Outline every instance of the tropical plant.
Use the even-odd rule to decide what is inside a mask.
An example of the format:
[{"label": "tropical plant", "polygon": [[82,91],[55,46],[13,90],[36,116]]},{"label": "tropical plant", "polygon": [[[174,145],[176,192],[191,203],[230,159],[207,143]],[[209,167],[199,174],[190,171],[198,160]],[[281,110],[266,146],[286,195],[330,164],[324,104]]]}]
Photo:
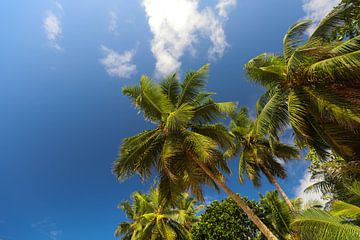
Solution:
[{"label": "tropical plant", "polygon": [[343,8],[343,7],[347,8],[348,13],[345,17],[343,26],[338,26],[334,31],[332,39],[337,40],[349,39],[358,36],[360,32],[360,1],[358,0],[342,0],[338,7],[336,8]]},{"label": "tropical plant", "polygon": [[270,239],[277,239],[239,196],[227,187],[223,173],[231,172],[221,151],[231,147],[233,139],[225,127],[217,121],[235,110],[236,106],[235,102],[215,102],[212,97],[213,93],[204,91],[208,67],[207,64],[196,71],[187,72],[183,83],[178,82],[176,73],[168,76],[158,84],[153,82],[148,76],[142,76],[139,85],[123,88],[123,93],[130,97],[136,108],[143,113],[145,119],[155,124],[155,128],[125,139],[121,146],[119,157],[115,162],[113,169],[119,180],[123,180],[137,172],[143,179],[149,177],[153,168],[156,168],[159,175],[159,190],[162,198],[171,201],[176,197],[178,193],[189,189],[198,199],[203,199],[202,189],[203,183],[215,188],[220,187],[238,204],[261,231]]},{"label": "tropical plant", "polygon": [[284,48],[283,55],[262,54],[249,61],[244,68],[252,80],[261,84],[266,88],[266,92],[257,103],[267,117],[262,120],[264,128],[259,130],[265,134],[270,131],[273,136],[290,122],[296,137],[297,144],[302,147],[309,146],[313,148],[321,158],[326,158],[330,148],[348,162],[360,160],[360,36],[338,42],[328,42],[335,28],[343,24],[348,12],[347,7],[338,7],[322,20],[310,37],[306,39],[305,33],[311,22],[307,20],[299,21],[288,30],[283,41]]},{"label": "tropical plant", "polygon": [[191,239],[191,234],[190,232],[192,224],[197,221],[196,213],[203,205],[196,205],[196,201],[186,193],[181,194],[172,207],[170,205],[160,199],[158,188],[151,188],[151,190],[146,194],[139,192],[132,193],[132,203],[125,201],[119,204],[119,206],[125,213],[129,221],[120,222],[115,232],[115,237],[123,237],[124,240],[160,240]]},{"label": "tropical plant", "polygon": [[347,162],[342,158],[335,153],[331,152],[329,153],[327,158],[323,159],[318,156],[311,148],[308,154],[307,153],[306,159],[311,160],[311,164],[309,167],[309,171],[312,175],[312,179],[316,180],[316,182],[305,189],[305,192],[318,192],[322,193],[323,197],[331,201],[333,199],[343,200],[347,200],[348,198],[347,194],[348,190],[346,186],[360,180],[360,161],[353,161]]},{"label": "tropical plant", "polygon": [[285,201],[279,198],[279,195],[277,191],[271,191],[264,194],[266,196],[260,195],[260,204],[263,209],[265,213],[264,220],[270,228],[278,237],[280,239],[286,240],[287,239],[292,239],[294,240],[300,238],[296,232],[292,231],[290,226],[291,222],[295,215],[297,213],[301,210],[302,200],[299,198],[297,198],[292,201],[293,211],[290,211]]},{"label": "tropical plant", "polygon": [[[331,203],[330,211],[326,211],[318,209],[308,209],[303,212],[294,219],[291,225],[292,229],[297,231],[301,234],[301,239],[308,240],[325,240],[345,239],[349,240],[356,239],[360,239],[360,228],[359,224],[360,214],[360,182],[355,182],[351,187],[347,187],[349,196],[349,202],[345,202],[337,200]],[[354,204],[348,203],[353,202]]]},{"label": "tropical plant", "polygon": [[[238,207],[235,201],[230,198],[227,198],[220,201],[212,201],[210,205],[207,206],[205,210],[201,215],[199,221],[193,225],[192,232],[192,239],[195,240],[243,240],[256,239],[260,237],[261,233],[242,210]],[[250,201],[246,198],[242,198],[254,211],[263,221],[265,214],[263,208],[255,201]]]},{"label": "tropical plant", "polygon": [[264,116],[264,111],[258,110],[257,118],[254,122],[248,115],[248,110],[245,108],[241,108],[240,111],[231,115],[232,120],[229,128],[231,132],[235,137],[235,142],[234,147],[230,148],[226,153],[227,157],[232,157],[240,153],[240,158],[238,170],[239,180],[243,184],[245,173],[255,186],[261,186],[261,181],[260,172],[263,172],[269,181],[273,184],[284,199],[286,203],[292,211],[294,211],[294,207],[284,191],[279,184],[276,178],[286,178],[286,171],[283,165],[279,163],[278,159],[286,161],[300,158],[299,151],[295,147],[282,143],[276,139],[267,137],[259,133],[264,126],[260,125],[266,122],[271,121],[271,119],[265,120],[263,119],[270,116]]}]

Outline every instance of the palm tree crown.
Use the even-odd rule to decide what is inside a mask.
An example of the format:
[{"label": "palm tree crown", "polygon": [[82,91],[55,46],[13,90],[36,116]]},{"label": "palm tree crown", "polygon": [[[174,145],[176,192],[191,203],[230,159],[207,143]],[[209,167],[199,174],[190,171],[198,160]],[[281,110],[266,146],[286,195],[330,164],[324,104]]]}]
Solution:
[{"label": "palm tree crown", "polygon": [[178,82],[176,73],[168,76],[158,84],[153,82],[148,76],[142,76],[139,85],[124,88],[123,93],[131,98],[136,108],[143,113],[145,118],[155,124],[155,128],[125,139],[121,146],[119,157],[116,161],[113,170],[120,180],[137,173],[143,178],[150,177],[152,167],[156,167],[160,176],[159,187],[161,195],[169,199],[176,197],[176,193],[189,189],[200,199],[202,199],[202,184],[207,184],[216,188],[215,183],[209,178],[198,164],[199,160],[205,164],[216,176],[221,177],[221,171],[230,172],[220,150],[229,147],[232,143],[232,139],[223,125],[219,123],[213,123],[218,119],[235,110],[236,104],[232,102],[215,102],[212,98],[213,93],[204,91],[206,80],[208,64],[196,71],[187,73],[183,83]]},{"label": "palm tree crown", "polygon": [[179,195],[173,206],[171,206],[160,199],[158,188],[151,188],[148,194],[137,192],[133,193],[132,198],[132,203],[125,201],[119,204],[119,208],[123,210],[129,220],[119,224],[115,232],[115,236],[118,237],[122,236],[126,240],[143,240],[147,239],[158,240],[167,239],[165,240],[185,239],[191,239],[190,231],[192,224],[197,221],[196,213],[203,205],[196,205],[196,201],[188,196],[190,195],[186,193]]},{"label": "palm tree crown", "polygon": [[284,167],[278,160],[280,159],[286,161],[295,159],[299,159],[300,155],[298,149],[292,146],[282,143],[275,138],[264,136],[260,133],[259,129],[265,128],[261,125],[265,121],[261,121],[264,117],[263,112],[258,109],[258,117],[255,121],[249,118],[247,108],[241,108],[239,112],[235,114],[231,114],[230,130],[235,138],[235,143],[233,147],[228,150],[225,154],[228,158],[237,155],[240,151],[240,158],[238,171],[239,181],[243,184],[245,173],[255,186],[260,186],[261,183],[260,172],[264,173],[270,182],[275,185],[281,195],[289,206],[291,210],[294,210],[292,204],[283,190],[277,182],[276,178],[286,178],[286,172]]},{"label": "palm tree crown", "polygon": [[336,26],[341,26],[347,13],[346,8],[336,8],[320,23],[310,37],[306,39],[306,31],[312,22],[305,20],[301,21],[292,26],[285,35],[283,43],[284,47],[283,55],[262,54],[249,61],[244,68],[251,79],[266,87],[267,91],[257,103],[269,117],[263,119],[265,130],[272,129],[272,134],[277,129],[282,128],[290,121],[296,136],[298,144],[302,146],[307,145],[315,149],[320,156],[326,157],[329,147],[348,161],[360,159],[360,42],[360,36],[340,42],[328,42],[329,37],[333,32]]}]

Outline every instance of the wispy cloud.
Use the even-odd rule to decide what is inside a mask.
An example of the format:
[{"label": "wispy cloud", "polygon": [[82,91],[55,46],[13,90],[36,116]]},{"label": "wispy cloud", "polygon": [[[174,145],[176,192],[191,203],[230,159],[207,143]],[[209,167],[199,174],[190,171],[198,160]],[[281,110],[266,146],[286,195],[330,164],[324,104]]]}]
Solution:
[{"label": "wispy cloud", "polygon": [[175,0],[171,1],[165,0],[143,0],[143,6],[147,16],[150,29],[153,34],[153,38],[151,42],[151,49],[153,54],[156,59],[156,73],[160,75],[164,75],[179,69],[181,65],[180,59],[186,51],[194,53],[195,49],[194,45],[198,42],[199,37],[205,36],[210,39],[212,46],[208,51],[209,59],[221,58],[228,44],[224,32],[223,26],[227,18],[228,10],[236,4],[236,0],[219,0],[214,8],[209,6],[199,11],[199,4],[200,0]]},{"label": "wispy cloud", "polygon": [[114,33],[112,34],[117,34],[118,22],[118,18],[117,14],[113,11],[110,11],[109,14],[109,23],[108,28],[109,32]]},{"label": "wispy cloud", "polygon": [[341,0],[303,0],[303,9],[306,15],[305,17],[314,21],[314,25],[309,29],[309,33],[312,33],[315,28],[315,25],[321,21],[331,10],[341,2]]},{"label": "wispy cloud", "polygon": [[63,231],[58,228],[56,223],[50,220],[50,218],[45,218],[41,220],[35,223],[31,224],[31,227],[37,231],[41,234],[47,237],[51,240],[56,240],[60,239],[62,232]]},{"label": "wispy cloud", "polygon": [[113,77],[124,78],[128,78],[135,73],[136,73],[136,65],[132,63],[134,55],[135,55],[135,50],[125,51],[125,52],[121,54],[112,49],[110,49],[105,46],[101,46],[101,49],[105,56],[104,58],[100,59],[100,63],[104,66],[106,71],[109,75]]},{"label": "wispy cloud", "polygon": [[306,169],[305,172],[303,176],[299,181],[299,185],[298,186],[295,190],[296,197],[302,198],[303,200],[303,204],[305,204],[308,202],[315,200],[321,203],[321,204],[325,204],[326,202],[325,200],[321,198],[322,194],[318,192],[306,192],[305,194],[304,190],[311,185],[315,183],[320,181],[322,179],[312,179],[311,177],[311,173],[309,173]]},{"label": "wispy cloud", "polygon": [[62,50],[62,48],[59,44],[59,39],[61,38],[62,34],[62,30],[61,15],[63,11],[63,7],[62,6],[59,2],[55,2],[56,10],[56,14],[55,11],[51,10],[47,10],[46,15],[43,21],[43,27],[47,38],[51,46],[58,50]]}]

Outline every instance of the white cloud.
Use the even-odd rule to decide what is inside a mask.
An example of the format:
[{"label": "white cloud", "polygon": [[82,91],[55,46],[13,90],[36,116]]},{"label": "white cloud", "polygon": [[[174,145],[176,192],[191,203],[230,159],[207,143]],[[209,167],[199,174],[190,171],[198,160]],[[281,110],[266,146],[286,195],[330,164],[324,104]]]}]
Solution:
[{"label": "white cloud", "polygon": [[116,34],[117,32],[118,22],[118,18],[117,14],[113,11],[110,11],[109,13],[110,21],[109,19],[109,24],[108,28],[109,32]]},{"label": "white cloud", "polygon": [[229,9],[230,9],[236,5],[236,0],[219,0],[217,6],[216,4],[216,8],[218,11],[219,15],[225,18],[229,17],[228,16],[228,13]]},{"label": "white cloud", "polygon": [[31,227],[37,231],[41,234],[45,236],[51,240],[56,240],[60,239],[62,232],[62,230],[59,230],[56,223],[52,221],[49,218],[45,218],[35,223],[31,224]]},{"label": "white cloud", "polygon": [[[303,9],[306,15],[306,18],[311,19],[314,21],[315,25],[319,22],[336,6],[342,1],[340,0],[303,0]],[[313,32],[315,28],[315,26],[313,26],[309,29],[309,33]]]},{"label": "white cloud", "polygon": [[311,185],[315,183],[320,181],[322,179],[311,179],[311,173],[309,173],[306,169],[305,172],[303,176],[299,181],[299,185],[298,186],[295,190],[296,197],[302,198],[303,202],[303,204],[306,204],[307,202],[315,200],[320,202],[320,203],[324,205],[326,202],[325,200],[321,198],[322,194],[318,192],[306,192],[305,194],[304,190]]},{"label": "white cloud", "polygon": [[63,8],[61,4],[59,2],[55,2],[55,4],[57,8],[59,13],[55,15],[54,11],[48,10],[46,14],[46,16],[43,22],[43,27],[47,38],[50,43],[51,46],[58,50],[62,50],[62,47],[58,44],[59,39],[62,35],[62,31],[61,14],[63,12]]},{"label": "white cloud", "polygon": [[209,57],[212,59],[222,56],[228,44],[227,44],[223,26],[227,18],[227,12],[229,8],[235,5],[236,0],[219,0],[215,8],[209,7],[199,11],[198,7],[200,0],[175,0],[171,1],[165,0],[143,0],[143,6],[147,16],[150,29],[153,34],[153,38],[151,42],[151,49],[156,59],[156,72],[160,75],[164,75],[179,69],[181,65],[181,58],[185,51],[195,52],[194,44],[198,42],[198,38],[202,36],[209,38],[213,46],[208,51]]},{"label": "white cloud", "polygon": [[125,51],[125,52],[121,54],[112,49],[110,49],[104,46],[101,46],[101,49],[105,55],[105,57],[100,60],[101,64],[104,65],[106,71],[110,76],[122,78],[128,78],[136,72],[136,65],[132,63],[133,58],[135,53],[135,50]]}]

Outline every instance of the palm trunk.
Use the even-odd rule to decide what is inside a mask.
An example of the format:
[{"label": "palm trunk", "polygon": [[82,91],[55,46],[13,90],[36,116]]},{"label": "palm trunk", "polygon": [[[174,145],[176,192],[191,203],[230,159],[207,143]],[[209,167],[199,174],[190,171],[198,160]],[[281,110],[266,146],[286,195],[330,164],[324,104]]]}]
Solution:
[{"label": "palm trunk", "polygon": [[238,195],[229,188],[227,186],[222,180],[220,180],[216,177],[214,175],[210,169],[202,162],[201,161],[197,161],[197,163],[209,177],[229,195],[246,214],[249,218],[257,227],[264,235],[268,240],[277,240],[277,238],[260,219],[252,210],[252,209],[248,207],[246,203],[241,199],[239,195]]},{"label": "palm trunk", "polygon": [[295,212],[294,206],[293,205],[289,199],[286,194],[277,181],[275,177],[271,174],[269,170],[265,168],[263,168],[264,171],[266,176],[267,176],[270,182],[275,185],[276,188],[292,212]]}]

